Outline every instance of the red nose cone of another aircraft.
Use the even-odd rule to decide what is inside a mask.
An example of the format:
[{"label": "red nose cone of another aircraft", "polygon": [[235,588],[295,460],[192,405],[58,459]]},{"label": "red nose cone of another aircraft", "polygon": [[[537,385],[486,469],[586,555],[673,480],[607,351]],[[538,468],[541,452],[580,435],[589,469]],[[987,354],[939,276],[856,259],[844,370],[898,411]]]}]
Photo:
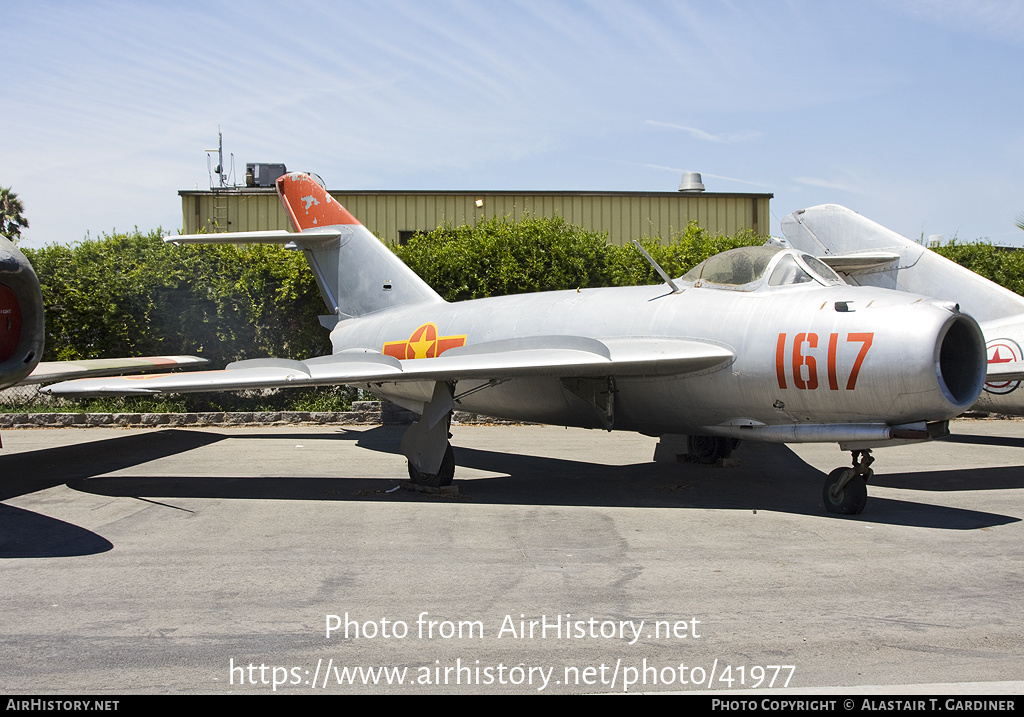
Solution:
[{"label": "red nose cone of another aircraft", "polygon": [[0,283],[0,362],[5,361],[12,356],[18,347],[21,339],[22,318],[20,305],[14,291]]}]

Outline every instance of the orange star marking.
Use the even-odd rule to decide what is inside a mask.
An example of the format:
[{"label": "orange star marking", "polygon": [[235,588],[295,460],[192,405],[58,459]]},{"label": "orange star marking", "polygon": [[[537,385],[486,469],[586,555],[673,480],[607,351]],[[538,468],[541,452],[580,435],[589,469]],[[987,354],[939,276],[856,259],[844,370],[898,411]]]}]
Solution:
[{"label": "orange star marking", "polygon": [[408,359],[431,358],[439,356],[444,352],[452,348],[464,346],[467,336],[438,336],[436,324],[428,323],[417,328],[407,340],[402,341],[386,342],[383,346],[383,353],[402,360]]}]

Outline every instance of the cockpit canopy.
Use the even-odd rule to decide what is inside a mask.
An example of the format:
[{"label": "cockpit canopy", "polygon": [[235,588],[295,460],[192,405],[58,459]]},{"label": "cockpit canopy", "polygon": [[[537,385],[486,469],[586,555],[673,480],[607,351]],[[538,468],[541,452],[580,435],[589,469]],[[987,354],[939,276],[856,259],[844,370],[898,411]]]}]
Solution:
[{"label": "cockpit canopy", "polygon": [[690,283],[695,287],[706,286],[741,291],[753,291],[765,284],[765,277],[769,277],[766,284],[771,287],[789,286],[807,283],[815,283],[826,286],[845,285],[844,281],[824,263],[811,255],[794,250],[772,245],[763,245],[733,249],[713,256],[694,267],[682,277],[681,281]]}]

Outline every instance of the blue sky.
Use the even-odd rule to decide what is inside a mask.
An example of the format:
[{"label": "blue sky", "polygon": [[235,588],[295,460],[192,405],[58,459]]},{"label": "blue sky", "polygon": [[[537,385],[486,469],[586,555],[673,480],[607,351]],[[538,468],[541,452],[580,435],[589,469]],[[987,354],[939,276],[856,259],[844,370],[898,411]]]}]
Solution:
[{"label": "blue sky", "polygon": [[1024,209],[1024,3],[963,0],[888,0],[884,2],[558,2],[404,0],[365,2],[0,2],[4,30],[0,53],[5,78],[0,115],[0,184],[18,191],[31,224],[22,244],[36,246],[125,229],[181,228],[179,189],[209,187],[205,149],[215,147],[219,125],[241,181],[246,162],[284,162],[290,170],[316,171],[331,189],[490,189],[674,191],[684,170],[700,171],[708,190],[772,192],[773,234],[790,211],[822,203],[841,203],[911,238],[935,234],[1021,245],[1024,234],[1014,223]]}]

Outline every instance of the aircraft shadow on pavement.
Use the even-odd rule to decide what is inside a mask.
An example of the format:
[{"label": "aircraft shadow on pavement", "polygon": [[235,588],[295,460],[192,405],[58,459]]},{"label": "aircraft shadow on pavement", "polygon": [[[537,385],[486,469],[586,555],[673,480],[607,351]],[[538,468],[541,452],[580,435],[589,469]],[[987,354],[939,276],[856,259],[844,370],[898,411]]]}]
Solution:
[{"label": "aircraft shadow on pavement", "polygon": [[33,558],[68,557],[98,554],[112,549],[113,545],[106,539],[89,530],[61,520],[0,503],[0,558]]},{"label": "aircraft shadow on pavement", "polygon": [[50,488],[71,481],[120,470],[168,456],[188,451],[222,440],[226,436],[195,430],[168,429],[142,432],[76,444],[15,453],[0,453],[0,501]]},{"label": "aircraft shadow on pavement", "polygon": [[[851,518],[826,514],[820,499],[824,475],[783,445],[748,443],[741,447],[727,466],[712,466],[647,462],[633,465],[613,465],[461,447],[455,447],[456,464],[461,467],[496,473],[500,475],[465,479],[455,472],[460,502],[493,504],[684,508],[773,511],[876,523],[965,530],[1017,522],[1017,517],[876,497],[870,498],[866,513]],[[125,496],[357,501],[417,502],[452,499],[403,490],[388,492],[406,478],[405,473],[384,479],[349,476],[327,477],[245,477],[117,476],[75,481],[71,487],[87,492],[113,496]],[[397,454],[403,427],[383,426],[375,428],[329,435],[328,440],[354,440],[360,448]],[[325,440],[324,434],[313,434],[310,439]],[[244,438],[256,438],[269,434],[246,434]]]},{"label": "aircraft shadow on pavement", "polygon": [[[16,453],[0,454],[0,501],[40,491],[63,484],[70,484],[112,471],[124,469],[163,457],[187,451],[221,440],[224,436],[193,430],[162,430],[153,432],[148,431],[78,444]],[[94,532],[67,522],[31,511],[0,503],[0,558],[27,558],[80,556],[105,552],[113,547],[111,543]]]},{"label": "aircraft shadow on pavement", "polygon": [[[1017,517],[871,496],[865,513],[858,516],[839,516],[826,513],[821,500],[824,473],[802,461],[789,447],[778,444],[746,444],[732,456],[738,465],[718,466],[683,464],[648,463],[630,466],[596,466],[597,471],[588,471],[589,464],[563,460],[514,456],[511,462],[505,454],[456,448],[456,463],[464,466],[509,473],[509,477],[470,482],[474,502],[519,502],[503,500],[501,488],[490,501],[487,495],[490,485],[482,486],[478,497],[477,483],[517,482],[516,493],[525,492],[531,503],[545,502],[540,498],[548,492],[559,504],[562,491],[597,491],[616,496],[621,501],[609,503],[589,502],[583,504],[764,510],[875,523],[960,530],[966,530],[1018,522]],[[665,491],[672,491],[673,498],[660,498]],[[520,466],[515,459],[527,458]]]},{"label": "aircraft shadow on pavement", "polygon": [[889,473],[875,476],[872,480],[873,484],[881,486],[922,491],[942,492],[1019,489],[1024,488],[1024,474],[1019,466],[1004,466],[1002,467],[959,467],[954,469],[903,473]]},{"label": "aircraft shadow on pavement", "polygon": [[1024,438],[1012,436],[980,435],[954,434],[938,439],[944,442],[958,443],[976,445],[986,445],[1016,448],[1024,448]]}]

